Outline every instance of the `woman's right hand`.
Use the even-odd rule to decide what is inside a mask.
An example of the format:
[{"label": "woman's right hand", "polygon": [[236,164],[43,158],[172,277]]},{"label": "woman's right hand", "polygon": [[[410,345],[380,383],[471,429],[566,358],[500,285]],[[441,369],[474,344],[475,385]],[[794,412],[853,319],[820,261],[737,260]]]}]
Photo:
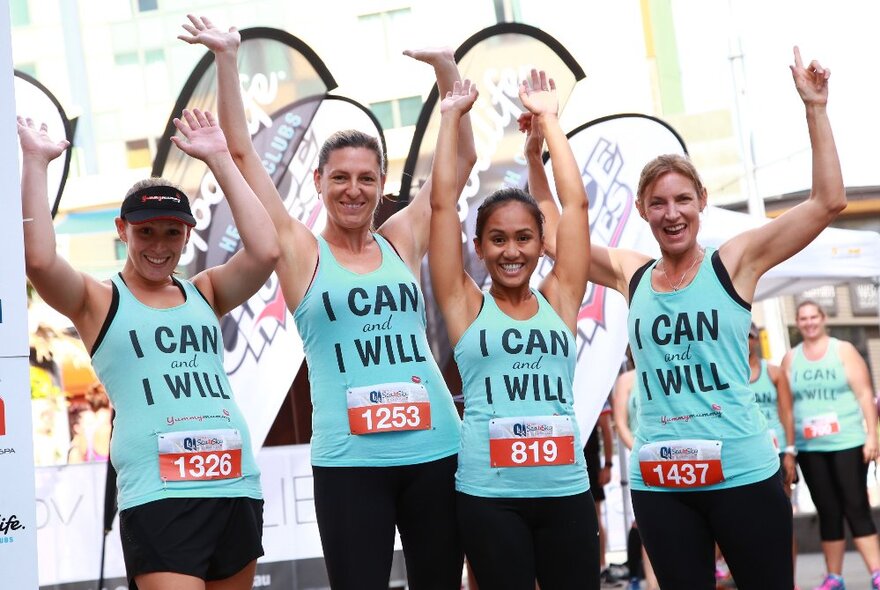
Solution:
[{"label": "woman's right hand", "polygon": [[206,17],[197,17],[188,13],[187,17],[191,23],[181,25],[183,29],[187,31],[189,35],[180,35],[176,38],[190,44],[201,44],[214,53],[218,53],[226,51],[236,51],[241,43],[241,35],[235,27],[230,27],[228,31],[224,32],[218,28]]},{"label": "woman's right hand", "polygon": [[71,143],[65,139],[55,142],[49,137],[47,124],[43,122],[38,129],[31,118],[25,118],[17,116],[17,129],[22,153],[25,158],[41,158],[47,164],[62,154]]}]

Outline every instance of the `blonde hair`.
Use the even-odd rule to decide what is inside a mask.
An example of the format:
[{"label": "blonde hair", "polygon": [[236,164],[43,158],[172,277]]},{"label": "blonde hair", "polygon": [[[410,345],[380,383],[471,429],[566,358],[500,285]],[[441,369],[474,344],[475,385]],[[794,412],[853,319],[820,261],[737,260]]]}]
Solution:
[{"label": "blonde hair", "polygon": [[676,154],[667,154],[656,157],[642,168],[637,190],[637,200],[641,205],[645,196],[645,192],[652,183],[667,173],[677,173],[689,179],[692,183],[698,197],[702,199],[705,189],[698,172],[693,164],[687,156]]}]

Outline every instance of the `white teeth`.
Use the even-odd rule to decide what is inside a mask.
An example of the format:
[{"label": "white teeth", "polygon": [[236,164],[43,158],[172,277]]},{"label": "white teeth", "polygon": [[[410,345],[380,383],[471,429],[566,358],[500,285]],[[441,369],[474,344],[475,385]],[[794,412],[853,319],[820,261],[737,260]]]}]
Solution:
[{"label": "white teeth", "polygon": [[678,225],[671,226],[666,228],[665,231],[667,232],[671,232],[673,233],[681,230],[684,229],[685,225],[683,224],[676,224]]},{"label": "white teeth", "polygon": [[154,264],[162,264],[168,260],[167,258],[153,258],[149,256],[145,256],[148,261]]},{"label": "white teeth", "polygon": [[505,271],[509,272],[513,272],[517,271],[524,266],[522,265],[524,264],[501,264],[501,266]]}]

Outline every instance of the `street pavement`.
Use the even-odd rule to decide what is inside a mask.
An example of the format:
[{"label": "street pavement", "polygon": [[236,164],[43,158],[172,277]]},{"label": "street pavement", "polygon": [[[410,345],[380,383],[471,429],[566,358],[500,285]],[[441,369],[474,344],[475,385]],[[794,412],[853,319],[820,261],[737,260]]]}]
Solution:
[{"label": "street pavement", "polygon": [[[821,553],[803,553],[798,555],[796,569],[796,582],[800,590],[811,590],[822,583],[825,573],[825,566],[824,559]],[[845,554],[843,574],[847,590],[871,590],[871,584],[870,577],[859,554],[854,551],[850,551]],[[625,553],[619,552],[608,552],[608,563],[620,563],[625,561]],[[615,585],[603,585],[603,589],[613,587],[624,588],[625,584]],[[719,588],[736,588],[732,585],[724,585]]]}]

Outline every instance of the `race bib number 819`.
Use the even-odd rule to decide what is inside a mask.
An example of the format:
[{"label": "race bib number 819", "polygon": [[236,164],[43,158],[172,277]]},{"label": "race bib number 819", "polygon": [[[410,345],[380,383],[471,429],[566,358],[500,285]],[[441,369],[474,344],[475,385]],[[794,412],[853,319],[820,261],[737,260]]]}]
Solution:
[{"label": "race bib number 819", "polygon": [[574,433],[570,418],[563,416],[531,416],[533,417],[502,418],[490,420],[489,429],[490,462],[492,467],[524,467],[566,465],[575,463]]}]

